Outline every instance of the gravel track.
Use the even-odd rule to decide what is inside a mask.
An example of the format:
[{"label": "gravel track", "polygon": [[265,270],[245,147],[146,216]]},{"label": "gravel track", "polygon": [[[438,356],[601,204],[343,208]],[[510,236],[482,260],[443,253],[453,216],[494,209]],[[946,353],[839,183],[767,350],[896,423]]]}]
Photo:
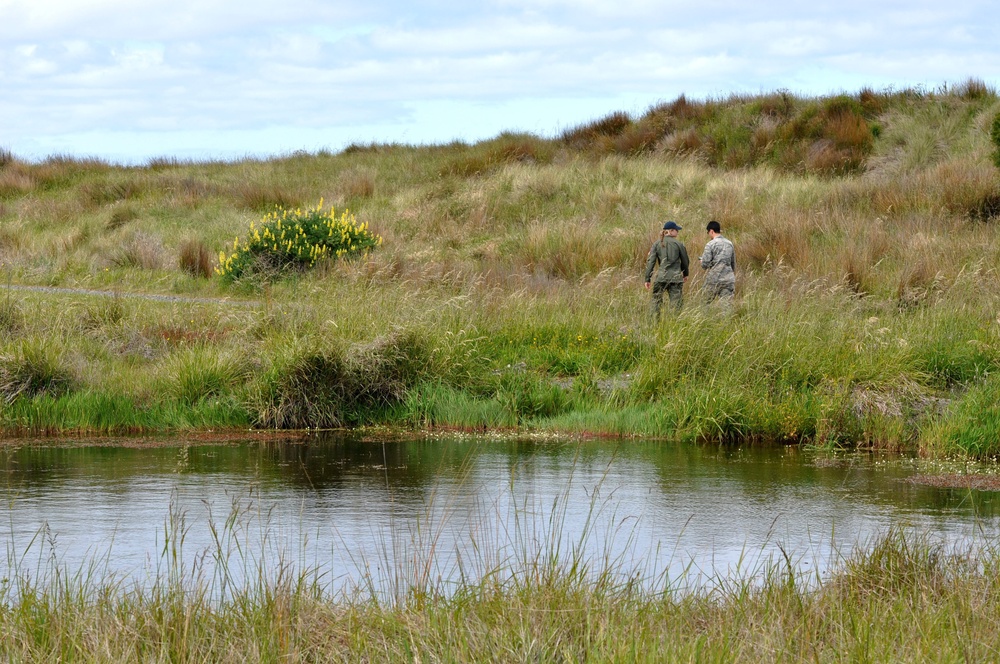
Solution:
[{"label": "gravel track", "polygon": [[239,300],[233,300],[226,298],[210,298],[157,294],[99,290],[22,285],[0,284],[0,288],[10,291],[21,291],[51,294],[78,295],[101,297],[116,297],[165,302],[215,304],[242,307],[254,307],[262,305],[259,301]]}]

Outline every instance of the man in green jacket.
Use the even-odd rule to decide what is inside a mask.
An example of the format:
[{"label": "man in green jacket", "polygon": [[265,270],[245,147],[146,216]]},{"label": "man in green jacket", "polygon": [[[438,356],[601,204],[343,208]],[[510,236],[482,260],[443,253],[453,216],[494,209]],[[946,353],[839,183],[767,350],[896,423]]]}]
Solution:
[{"label": "man in green jacket", "polygon": [[[651,315],[658,322],[663,300],[663,291],[667,292],[671,307],[675,310],[681,309],[683,283],[687,280],[689,272],[689,258],[684,244],[677,240],[678,231],[683,228],[673,221],[669,221],[664,224],[660,239],[650,249],[646,263],[645,276],[645,287],[648,291],[652,285]],[[657,263],[659,263],[659,269],[653,277]]]}]

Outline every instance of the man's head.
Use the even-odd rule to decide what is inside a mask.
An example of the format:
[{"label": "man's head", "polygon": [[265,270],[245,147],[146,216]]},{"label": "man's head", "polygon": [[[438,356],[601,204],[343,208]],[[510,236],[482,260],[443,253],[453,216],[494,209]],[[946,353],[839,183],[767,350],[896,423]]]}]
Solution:
[{"label": "man's head", "polygon": [[668,235],[675,237],[678,231],[683,228],[671,220],[666,222],[663,226],[663,231]]},{"label": "man's head", "polygon": [[706,228],[709,234],[713,236],[721,234],[721,226],[718,221],[713,220],[708,223]]}]

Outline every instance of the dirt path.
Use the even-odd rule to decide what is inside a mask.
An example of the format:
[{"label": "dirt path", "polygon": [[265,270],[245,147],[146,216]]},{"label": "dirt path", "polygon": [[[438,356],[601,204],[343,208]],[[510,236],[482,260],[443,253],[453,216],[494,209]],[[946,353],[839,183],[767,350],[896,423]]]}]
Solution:
[{"label": "dirt path", "polygon": [[261,306],[261,302],[249,300],[233,300],[226,298],[189,297],[185,296],[100,290],[5,284],[0,284],[0,288],[12,291],[36,292],[50,294],[79,295],[101,297],[116,297],[164,302],[195,303],[216,304],[243,307],[252,307]]}]

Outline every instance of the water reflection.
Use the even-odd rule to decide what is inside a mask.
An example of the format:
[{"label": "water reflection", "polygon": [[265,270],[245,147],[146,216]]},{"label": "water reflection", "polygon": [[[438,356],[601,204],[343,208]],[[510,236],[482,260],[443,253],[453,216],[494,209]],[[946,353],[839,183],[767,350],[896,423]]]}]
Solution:
[{"label": "water reflection", "polygon": [[0,450],[0,475],[5,499],[1,533],[9,548],[4,575],[15,562],[21,570],[54,558],[73,570],[100,553],[114,572],[140,576],[159,569],[169,515],[184,515],[185,554],[193,557],[217,545],[208,526],[238,512],[238,535],[267,555],[290,557],[300,564],[319,568],[344,587],[368,574],[385,586],[418,570],[445,579],[529,557],[540,551],[582,551],[593,561],[618,560],[625,569],[652,576],[696,569],[708,575],[728,573],[776,555],[780,544],[803,569],[823,570],[834,557],[896,524],[949,541],[991,538],[998,534],[1000,507],[996,493],[925,487],[904,481],[915,472],[914,464],[851,457],[833,461],[794,449],[715,448],[645,442],[497,441],[455,438],[378,441],[344,436],[315,436],[302,443],[205,445],[166,447],[21,446]]}]

